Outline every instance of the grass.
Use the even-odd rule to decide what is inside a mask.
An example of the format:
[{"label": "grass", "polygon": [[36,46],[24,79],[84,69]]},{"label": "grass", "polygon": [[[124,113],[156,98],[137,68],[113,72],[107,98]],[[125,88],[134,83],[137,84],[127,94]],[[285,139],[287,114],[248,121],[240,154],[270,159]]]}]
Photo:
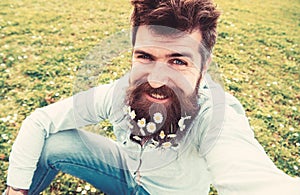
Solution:
[{"label": "grass", "polygon": [[[9,153],[22,121],[31,112],[38,107],[44,106],[69,96],[74,93],[74,81],[87,54],[102,40],[113,34],[129,27],[129,16],[131,9],[129,0],[76,1],[58,0],[38,1],[32,0],[14,1],[2,0],[0,4],[0,148],[0,191],[4,190]],[[296,0],[288,0],[284,1],[276,0],[255,0],[251,1],[241,0],[224,1],[215,0],[223,13],[219,25],[219,35],[217,44],[214,50],[214,61],[218,64],[220,73],[225,89],[236,96],[244,106],[256,136],[270,157],[280,169],[292,176],[299,176],[300,160],[299,152],[300,140],[300,86],[299,82],[300,40],[300,12],[300,2]],[[100,192],[84,182],[64,174],[60,174],[44,194],[99,194]],[[107,69],[103,70],[100,81],[107,82],[123,74],[129,62],[121,57],[115,60]],[[108,123],[103,123],[101,127],[112,130]]]}]

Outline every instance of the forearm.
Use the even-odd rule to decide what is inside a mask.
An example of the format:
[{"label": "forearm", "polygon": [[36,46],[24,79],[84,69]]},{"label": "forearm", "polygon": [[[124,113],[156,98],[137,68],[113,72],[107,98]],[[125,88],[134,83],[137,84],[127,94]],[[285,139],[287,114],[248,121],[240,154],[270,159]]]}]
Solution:
[{"label": "forearm", "polygon": [[76,127],[76,123],[74,122],[73,105],[73,98],[68,98],[62,101],[36,110],[29,116],[23,121],[21,128],[15,141],[13,145],[10,157],[8,173],[7,184],[11,186],[23,189],[29,189],[33,175],[43,147],[45,138],[49,136],[50,133],[55,133],[59,131]]},{"label": "forearm", "polygon": [[[8,173],[7,184],[11,186],[23,189],[29,189],[34,172],[42,150],[43,149],[44,141],[51,133],[55,133],[59,131],[78,128],[85,125],[97,123],[108,114],[103,112],[107,110],[106,108],[110,106],[105,99],[107,91],[111,88],[108,85],[97,88],[98,92],[94,94],[94,89],[89,90],[45,107],[38,109],[25,119],[12,149],[10,156],[10,163]],[[100,113],[95,112],[95,107],[99,107]],[[97,99],[93,96],[97,94]]]},{"label": "forearm", "polygon": [[[36,168],[36,165],[39,159],[46,135],[44,128],[40,123],[36,121],[34,115],[38,115],[34,113],[34,114],[29,117],[25,119],[13,146],[10,156],[10,161],[8,171],[7,184],[14,187],[24,189],[29,189],[34,172]],[[39,120],[43,120],[43,115],[39,114]]]},{"label": "forearm", "polygon": [[254,194],[271,194],[275,195],[288,194],[300,194],[300,178],[292,178],[277,168],[264,151],[263,148],[254,137],[253,133],[245,118],[246,117],[240,117],[234,113],[230,113],[227,117],[216,143],[210,152],[206,156],[208,167],[212,175],[214,181],[214,185],[220,194],[228,195],[235,194],[251,195]]},{"label": "forearm", "polygon": [[26,195],[28,194],[28,190],[20,189],[9,186],[8,186],[6,190],[3,195]]}]

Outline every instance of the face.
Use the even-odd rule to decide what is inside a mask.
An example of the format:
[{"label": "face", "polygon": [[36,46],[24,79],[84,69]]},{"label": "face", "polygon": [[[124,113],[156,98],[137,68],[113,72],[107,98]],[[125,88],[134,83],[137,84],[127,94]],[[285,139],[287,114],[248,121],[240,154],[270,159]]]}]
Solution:
[{"label": "face", "polygon": [[[171,36],[165,36],[156,34],[147,27],[145,25],[138,28],[132,59],[132,67],[130,81],[131,83],[135,83],[142,79],[146,80],[154,88],[158,88],[165,85],[171,87],[177,87],[183,91],[186,96],[191,95],[195,90],[200,74],[201,57],[199,53],[199,44],[201,41],[201,33],[197,31],[179,36],[175,37]],[[152,96],[148,94],[148,100],[160,103],[168,101],[167,99],[161,96]]]},{"label": "face", "polygon": [[[199,44],[201,41],[201,34],[198,32],[187,33],[179,36],[164,36],[156,34],[144,26],[140,26],[137,32],[132,60],[132,68],[130,76],[130,86],[127,92],[126,104],[135,112],[135,116],[132,122],[131,129],[133,135],[144,137],[150,136],[160,143],[169,142],[175,143],[177,138],[181,137],[185,134],[184,127],[189,125],[180,125],[183,120],[188,119],[190,123],[199,109],[197,102],[198,96],[196,91],[198,83],[199,85],[201,57],[199,53]],[[149,130],[144,126],[139,125],[142,119],[146,124],[151,123],[155,125],[155,130]],[[158,115],[162,117],[159,123],[154,119]],[[176,139],[169,139],[167,135],[171,135],[172,138],[176,137]]]}]

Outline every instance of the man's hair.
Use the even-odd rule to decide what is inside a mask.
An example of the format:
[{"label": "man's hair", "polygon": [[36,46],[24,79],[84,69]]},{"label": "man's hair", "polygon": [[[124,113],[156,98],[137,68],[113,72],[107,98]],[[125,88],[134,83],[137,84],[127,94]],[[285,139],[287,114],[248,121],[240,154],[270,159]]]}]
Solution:
[{"label": "man's hair", "polygon": [[202,37],[202,43],[206,50],[211,53],[214,45],[216,41],[217,32],[216,31],[217,24],[217,20],[221,13],[216,9],[216,7],[211,0],[131,0],[131,2],[134,7],[131,17],[131,20],[133,28],[132,36],[133,44],[135,43],[135,38],[138,26],[145,25],[156,25],[168,27],[181,31],[190,33],[195,30],[200,30]]}]

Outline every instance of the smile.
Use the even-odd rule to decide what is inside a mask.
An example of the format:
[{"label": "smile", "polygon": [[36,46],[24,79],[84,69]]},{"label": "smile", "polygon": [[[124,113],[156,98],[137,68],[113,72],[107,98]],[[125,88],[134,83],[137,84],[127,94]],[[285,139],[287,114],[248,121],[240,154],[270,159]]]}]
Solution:
[{"label": "smile", "polygon": [[150,96],[156,99],[162,100],[168,98],[164,95],[163,95],[156,93],[151,93]]},{"label": "smile", "polygon": [[166,103],[168,100],[169,99],[166,95],[160,94],[153,92],[151,93],[145,93],[146,98],[150,101],[152,102],[159,103]]}]

